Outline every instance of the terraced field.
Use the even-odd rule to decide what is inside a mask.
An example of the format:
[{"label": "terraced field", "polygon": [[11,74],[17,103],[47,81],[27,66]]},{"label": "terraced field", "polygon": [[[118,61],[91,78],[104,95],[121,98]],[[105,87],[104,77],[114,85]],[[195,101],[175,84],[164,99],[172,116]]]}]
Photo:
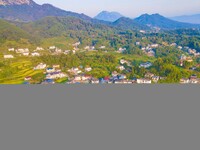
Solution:
[{"label": "terraced field", "polygon": [[[36,70],[38,71],[33,70],[33,67],[31,61],[23,60],[24,61],[19,60],[18,61],[11,64],[9,68],[11,70],[15,70],[17,71],[15,71],[10,75],[6,77],[4,77],[0,76],[0,84],[22,84],[24,82],[24,78],[28,76],[32,76],[34,75],[43,72],[40,70]],[[16,69],[17,67],[17,70]]]}]

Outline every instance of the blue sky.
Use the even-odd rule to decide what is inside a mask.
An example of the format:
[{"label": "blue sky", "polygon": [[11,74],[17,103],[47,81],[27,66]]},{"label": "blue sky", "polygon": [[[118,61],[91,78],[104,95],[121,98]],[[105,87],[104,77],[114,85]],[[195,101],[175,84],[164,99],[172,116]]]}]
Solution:
[{"label": "blue sky", "polygon": [[200,13],[200,0],[34,0],[39,4],[48,3],[52,4],[57,7],[61,8],[65,10],[81,13],[83,13],[89,16],[93,17],[101,11],[105,10],[110,11],[116,11],[128,17],[132,17],[133,18],[145,13],[149,13],[150,14],[155,13],[159,13],[167,17],[170,17],[182,15],[189,15],[193,14]]}]

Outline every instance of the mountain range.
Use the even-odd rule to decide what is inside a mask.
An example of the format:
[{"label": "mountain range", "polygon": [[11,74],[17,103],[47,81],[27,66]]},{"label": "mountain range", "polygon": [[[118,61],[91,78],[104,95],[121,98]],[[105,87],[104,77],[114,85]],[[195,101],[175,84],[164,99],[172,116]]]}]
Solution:
[{"label": "mountain range", "polygon": [[195,24],[200,24],[200,14],[196,14],[194,15],[187,15],[172,17],[171,19],[182,22],[190,23]]},{"label": "mountain range", "polygon": [[[19,25],[19,22],[38,22],[36,23],[43,21],[47,24],[51,24],[58,20],[58,24],[63,27],[66,26],[72,30],[73,26],[78,27],[75,29],[79,29],[80,25],[82,28],[86,22],[89,26],[96,27],[101,27],[116,28],[124,30],[130,29],[133,30],[139,30],[143,29],[148,30],[152,28],[156,27],[167,30],[171,29],[190,28],[200,28],[200,25],[194,24],[184,23],[172,20],[157,14],[150,15],[148,14],[141,15],[140,17],[133,19],[124,17],[124,16],[116,12],[110,12],[104,11],[97,15],[96,17],[92,18],[84,14],[81,14],[69,11],[66,11],[53,6],[54,5],[46,4],[40,5],[36,3],[32,0],[0,0],[0,18],[6,20],[10,21],[14,21],[16,25]],[[47,17],[59,17],[55,19],[43,19]],[[57,19],[60,17],[67,17],[67,19]]]}]

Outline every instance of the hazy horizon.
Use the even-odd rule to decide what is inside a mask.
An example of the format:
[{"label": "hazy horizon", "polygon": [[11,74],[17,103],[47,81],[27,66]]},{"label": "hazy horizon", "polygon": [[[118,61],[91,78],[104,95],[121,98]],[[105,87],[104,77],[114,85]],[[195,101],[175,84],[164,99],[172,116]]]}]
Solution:
[{"label": "hazy horizon", "polygon": [[133,18],[145,13],[151,14],[158,13],[167,17],[171,17],[183,15],[190,15],[198,13],[200,13],[199,6],[200,8],[200,1],[198,0],[192,0],[193,2],[186,0],[176,0],[172,1],[164,0],[153,0],[155,1],[143,0],[138,1],[132,0],[114,0],[116,1],[106,0],[97,1],[91,0],[86,0],[83,2],[80,0],[72,0],[74,1],[68,0],[63,1],[59,0],[33,0],[39,4],[49,3],[59,8],[69,11],[71,11],[79,13],[83,13],[91,17],[92,17],[96,16],[99,12],[104,11],[111,11],[118,12],[125,16]]}]

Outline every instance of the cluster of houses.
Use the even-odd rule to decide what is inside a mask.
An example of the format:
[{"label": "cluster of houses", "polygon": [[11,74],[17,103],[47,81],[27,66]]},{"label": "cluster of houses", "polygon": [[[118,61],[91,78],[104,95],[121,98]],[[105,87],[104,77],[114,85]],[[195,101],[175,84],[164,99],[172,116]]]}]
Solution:
[{"label": "cluster of houses", "polygon": [[180,79],[180,83],[183,84],[200,84],[200,78],[199,78],[195,75],[193,75],[189,78],[184,78]]},{"label": "cluster of houses", "polygon": [[[40,51],[45,50],[41,47],[37,47],[33,52],[29,52],[31,51],[27,48],[23,48],[25,49],[21,48],[17,49],[13,48],[9,48],[8,51],[9,52],[15,52],[16,54],[20,54],[22,56],[33,56],[31,57],[38,56],[42,55],[38,52],[36,51]],[[4,55],[5,60],[6,59],[13,58],[15,57],[11,54],[8,54]]]}]

